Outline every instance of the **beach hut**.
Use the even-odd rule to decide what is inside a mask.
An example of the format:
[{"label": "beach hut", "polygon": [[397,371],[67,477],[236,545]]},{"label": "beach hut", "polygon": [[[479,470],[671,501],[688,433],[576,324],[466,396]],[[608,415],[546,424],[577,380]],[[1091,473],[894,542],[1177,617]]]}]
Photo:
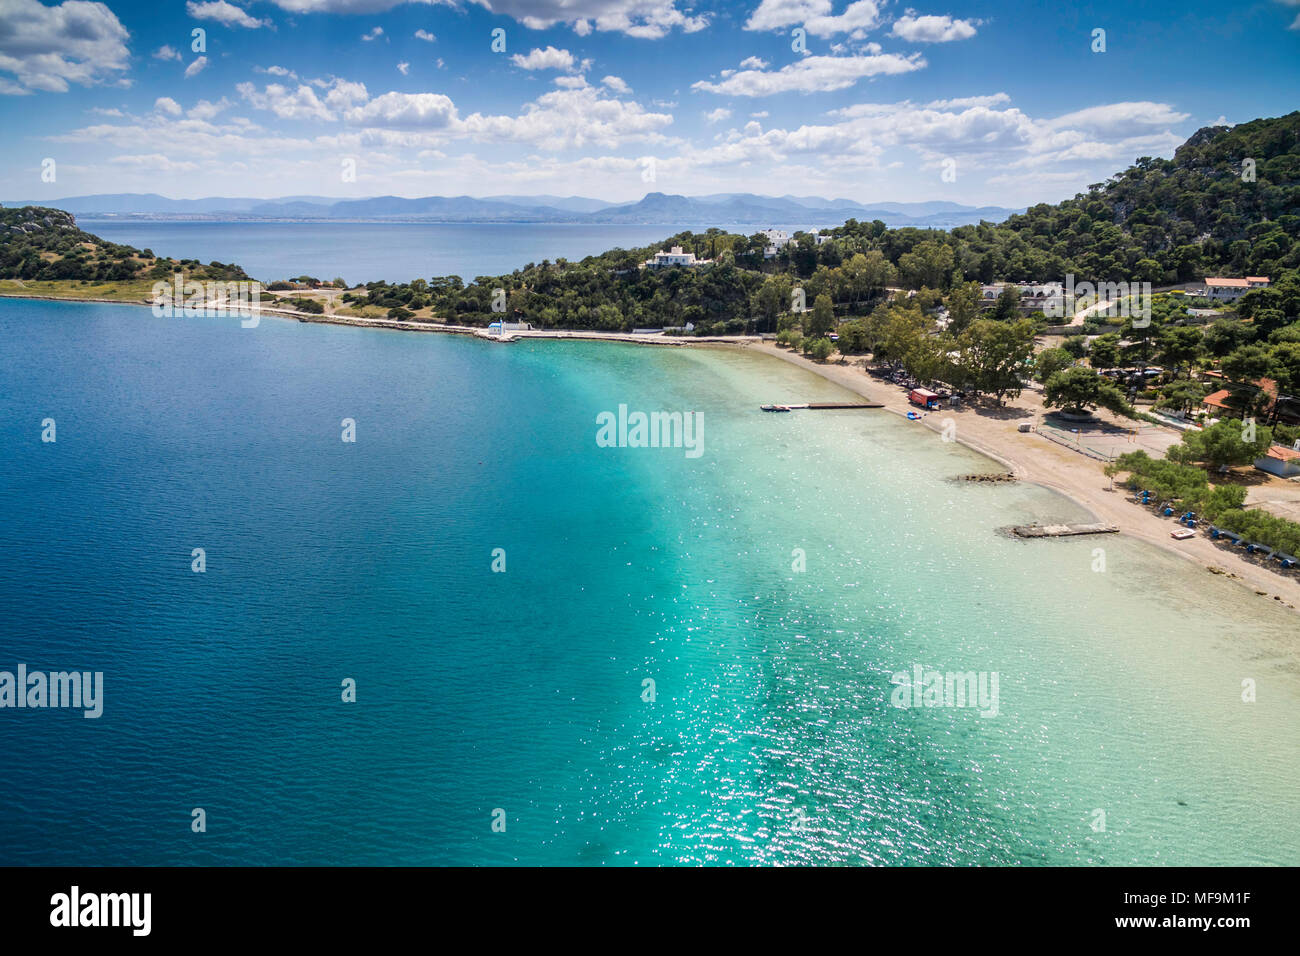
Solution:
[{"label": "beach hut", "polygon": [[913,404],[926,408],[937,408],[939,403],[939,394],[928,389],[918,387],[912,389],[908,396],[909,401]]}]

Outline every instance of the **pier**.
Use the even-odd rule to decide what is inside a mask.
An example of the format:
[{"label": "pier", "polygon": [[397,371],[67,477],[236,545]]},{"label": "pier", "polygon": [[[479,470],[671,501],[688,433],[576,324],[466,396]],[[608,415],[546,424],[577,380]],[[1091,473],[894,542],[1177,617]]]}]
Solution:
[{"label": "pier", "polygon": [[1009,530],[1014,536],[1022,538],[1039,538],[1118,533],[1118,526],[1101,523],[1089,523],[1085,524],[1066,524],[1013,526]]},{"label": "pier", "polygon": [[864,403],[832,402],[830,403],[806,403],[760,406],[763,411],[808,409],[815,410],[838,409],[871,409],[884,407],[883,403]]}]

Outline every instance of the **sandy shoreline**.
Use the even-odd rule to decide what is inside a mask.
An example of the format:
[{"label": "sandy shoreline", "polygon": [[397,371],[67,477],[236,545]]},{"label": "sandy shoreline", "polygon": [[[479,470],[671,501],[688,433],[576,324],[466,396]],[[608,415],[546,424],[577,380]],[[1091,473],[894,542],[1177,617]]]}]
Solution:
[{"label": "sandy shoreline", "polygon": [[[1264,601],[1294,609],[1300,608],[1300,579],[1278,573],[1240,553],[1215,544],[1202,533],[1187,541],[1176,541],[1168,535],[1178,525],[1133,502],[1120,482],[1113,485],[1103,471],[1103,463],[1061,446],[1037,434],[1018,432],[1017,423],[1027,420],[1040,421],[1043,409],[1037,395],[1027,390],[1001,410],[967,407],[934,411],[915,423],[938,435],[947,419],[955,424],[955,441],[996,461],[1020,479],[1059,492],[1092,514],[1092,520],[1117,525],[1122,533],[1176,555],[1240,582]],[[886,410],[905,417],[908,410],[914,410],[901,387],[871,378],[857,365],[831,363],[822,365],[768,343],[744,346],[802,367],[869,400],[883,403]]]},{"label": "sandy shoreline", "polygon": [[[1028,389],[1001,410],[985,407],[944,408],[914,423],[938,435],[948,419],[955,425],[954,441],[1000,464],[1019,479],[1057,491],[1091,514],[1091,520],[1119,526],[1120,532],[1200,565],[1209,573],[1219,573],[1251,589],[1260,599],[1295,610],[1300,609],[1300,579],[1285,576],[1210,541],[1205,535],[1178,542],[1168,536],[1175,524],[1132,502],[1122,486],[1104,476],[1102,463],[1065,448],[1037,434],[1017,431],[1019,421],[1040,421],[1044,409],[1036,394]],[[914,410],[901,387],[871,378],[859,364],[820,364],[754,336],[684,337],[579,331],[535,330],[508,333],[512,340],[532,339],[605,341],[654,346],[725,346],[764,354],[801,367],[900,416]],[[503,341],[479,327],[425,324],[314,313],[264,307],[259,310],[275,317],[305,322],[416,332],[470,335],[490,341]],[[152,307],[152,301],[125,301],[28,294],[0,293],[0,298],[29,299]]]}]

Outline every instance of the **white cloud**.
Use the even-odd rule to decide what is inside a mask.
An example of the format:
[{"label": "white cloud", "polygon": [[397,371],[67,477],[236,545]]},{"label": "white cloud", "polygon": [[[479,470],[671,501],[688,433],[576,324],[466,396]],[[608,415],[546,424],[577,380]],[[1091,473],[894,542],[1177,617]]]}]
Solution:
[{"label": "white cloud", "polygon": [[[659,38],[676,28],[688,33],[704,29],[709,24],[706,16],[691,16],[676,8],[681,0],[469,0],[474,4],[517,21],[530,29],[542,30],[560,24],[569,24],[579,36],[589,35],[593,29],[605,32],[619,32],[633,37]],[[388,10],[413,0],[271,0],[280,9],[295,13],[370,14]],[[421,2],[458,7],[458,0],[417,0]]]},{"label": "white cloud", "polygon": [[372,41],[384,35],[384,29],[380,26],[375,26],[367,33],[361,36],[361,41]]},{"label": "white cloud", "polygon": [[411,94],[395,92],[388,92],[359,107],[346,111],[345,118],[349,124],[397,129],[444,129],[457,120],[457,112],[452,100],[443,94],[425,93]]},{"label": "white cloud", "polygon": [[761,70],[766,69],[769,63],[756,56],[751,56],[741,61],[739,65],[741,69],[754,69]]},{"label": "white cloud", "polygon": [[285,77],[297,81],[298,78],[295,72],[287,68],[276,65],[265,68],[255,66],[254,71],[271,75]]},{"label": "white cloud", "polygon": [[423,29],[417,29],[414,35],[417,38],[431,43],[436,41],[437,37],[433,34]]},{"label": "white cloud", "polygon": [[189,65],[184,72],[184,78],[189,79],[201,72],[206,67],[208,60],[206,56],[200,56]]},{"label": "white cloud", "polygon": [[554,82],[556,86],[563,88],[574,89],[587,86],[587,82],[584,76],[578,75],[563,75],[555,78]]},{"label": "white cloud", "polygon": [[201,100],[187,112],[187,116],[194,119],[206,121],[211,120],[232,104],[224,97],[215,103],[207,100]]},{"label": "white cloud", "polygon": [[69,82],[87,86],[105,80],[107,74],[127,69],[130,53],[126,44],[129,34],[112,11],[104,4],[72,0],[49,7],[34,0],[3,0],[0,7],[0,73],[14,74],[18,84],[5,81],[5,92],[16,93],[32,90],[66,93]]},{"label": "white cloud", "polygon": [[408,75],[410,67],[410,62],[399,62],[396,68],[403,76]]},{"label": "white cloud", "polygon": [[705,119],[707,123],[712,124],[722,121],[731,117],[732,113],[730,109],[718,108],[704,114]]},{"label": "white cloud", "polygon": [[548,45],[545,50],[535,48],[526,55],[514,54],[510,60],[517,66],[527,70],[556,70],[571,71],[575,65],[575,58],[571,52]]},{"label": "white cloud", "polygon": [[924,68],[928,63],[918,55],[881,54],[877,55],[840,57],[808,56],[776,71],[747,70],[735,73],[718,83],[698,80],[691,88],[726,95],[763,96],[792,91],[808,93],[838,90],[853,86],[859,79],[881,75],[896,75]]},{"label": "white cloud", "polygon": [[216,21],[228,27],[240,27],[252,29],[273,25],[270,20],[263,21],[251,16],[242,9],[224,0],[210,0],[210,2],[196,2],[188,0],[186,7],[187,13],[195,19]]},{"label": "white cloud", "polygon": [[174,60],[178,61],[182,60],[181,54],[169,45],[164,45],[153,53],[153,57],[160,60],[167,61]]},{"label": "white cloud", "polygon": [[601,83],[617,94],[626,95],[631,94],[632,90],[622,78],[610,75],[602,78]]},{"label": "white cloud", "polygon": [[692,16],[677,9],[677,0],[471,0],[476,4],[516,20],[531,29],[546,29],[561,23],[570,24],[579,36],[589,35],[592,31],[616,32],[635,37],[653,39],[663,37],[675,27],[689,34],[707,28],[708,18],[704,16]]},{"label": "white cloud", "polygon": [[657,142],[666,140],[661,131],[674,121],[670,114],[646,112],[639,104],[602,95],[597,87],[585,86],[578,89],[558,89],[545,94],[526,106],[519,116],[486,116],[475,113],[458,126],[459,131],[479,139],[529,142],[548,150],[588,147],[616,148],[630,142]]},{"label": "white cloud", "polygon": [[1186,120],[1190,114],[1178,112],[1167,104],[1148,102],[1121,102],[1082,109],[1058,117],[1047,124],[1053,129],[1077,129],[1099,134],[1130,133],[1136,128],[1166,128]]},{"label": "white cloud", "polygon": [[174,116],[179,116],[183,112],[181,106],[173,99],[169,97],[160,97],[155,100],[154,109],[158,112]]},{"label": "white cloud", "polygon": [[123,155],[112,158],[110,162],[117,164],[144,168],[148,170],[191,172],[199,168],[196,163],[185,161],[174,161],[161,153],[142,155]]},{"label": "white cloud", "polygon": [[330,110],[345,111],[365,103],[369,98],[369,93],[363,83],[343,80],[335,77],[331,82],[319,84],[328,90],[325,97],[325,104]]},{"label": "white cloud", "polygon": [[1000,105],[1010,102],[1010,96],[1004,92],[983,96],[964,97],[938,100],[925,104],[926,109],[940,109],[963,108],[982,106],[986,107]]},{"label": "white cloud", "polygon": [[745,24],[745,30],[758,31],[782,30],[787,27],[801,26],[811,35],[824,38],[839,33],[872,30],[880,21],[880,4],[872,0],[857,0],[847,6],[840,15],[832,15],[832,0],[763,0]]},{"label": "white cloud", "polygon": [[934,15],[916,16],[912,10],[893,23],[891,35],[912,42],[939,43],[965,39],[975,36],[977,27],[982,21],[954,19],[948,15]]},{"label": "white cloud", "polygon": [[299,120],[308,119],[333,120],[334,116],[320,100],[310,86],[301,85],[292,90],[280,84],[270,84],[261,92],[251,83],[240,83],[235,87],[243,99],[255,108],[270,111],[280,118]]}]

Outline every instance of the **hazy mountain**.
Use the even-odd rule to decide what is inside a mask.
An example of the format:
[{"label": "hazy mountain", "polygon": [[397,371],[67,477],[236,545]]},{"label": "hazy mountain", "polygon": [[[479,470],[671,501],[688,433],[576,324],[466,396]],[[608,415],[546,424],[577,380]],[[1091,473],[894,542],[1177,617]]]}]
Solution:
[{"label": "hazy mountain", "polygon": [[995,207],[970,207],[944,201],[916,203],[883,202],[868,205],[844,199],[727,193],[691,197],[652,192],[636,202],[614,203],[582,197],[500,195],[481,198],[468,196],[411,198],[388,196],[348,199],[314,196],[293,196],[274,199],[237,198],[171,199],[154,194],[106,194],[56,199],[5,201],[5,207],[39,205],[63,209],[85,218],[104,216],[167,219],[251,220],[264,219],[417,220],[447,222],[620,223],[715,226],[755,230],[776,225],[831,226],[852,218],[867,221],[878,219],[893,227],[949,228],[982,220],[1001,222],[1017,210]]},{"label": "hazy mountain", "polygon": [[483,197],[487,201],[500,202],[518,206],[531,207],[542,206],[571,212],[586,213],[595,212],[618,204],[612,202],[576,196],[563,197],[542,194],[533,196],[511,195],[498,195]]}]

